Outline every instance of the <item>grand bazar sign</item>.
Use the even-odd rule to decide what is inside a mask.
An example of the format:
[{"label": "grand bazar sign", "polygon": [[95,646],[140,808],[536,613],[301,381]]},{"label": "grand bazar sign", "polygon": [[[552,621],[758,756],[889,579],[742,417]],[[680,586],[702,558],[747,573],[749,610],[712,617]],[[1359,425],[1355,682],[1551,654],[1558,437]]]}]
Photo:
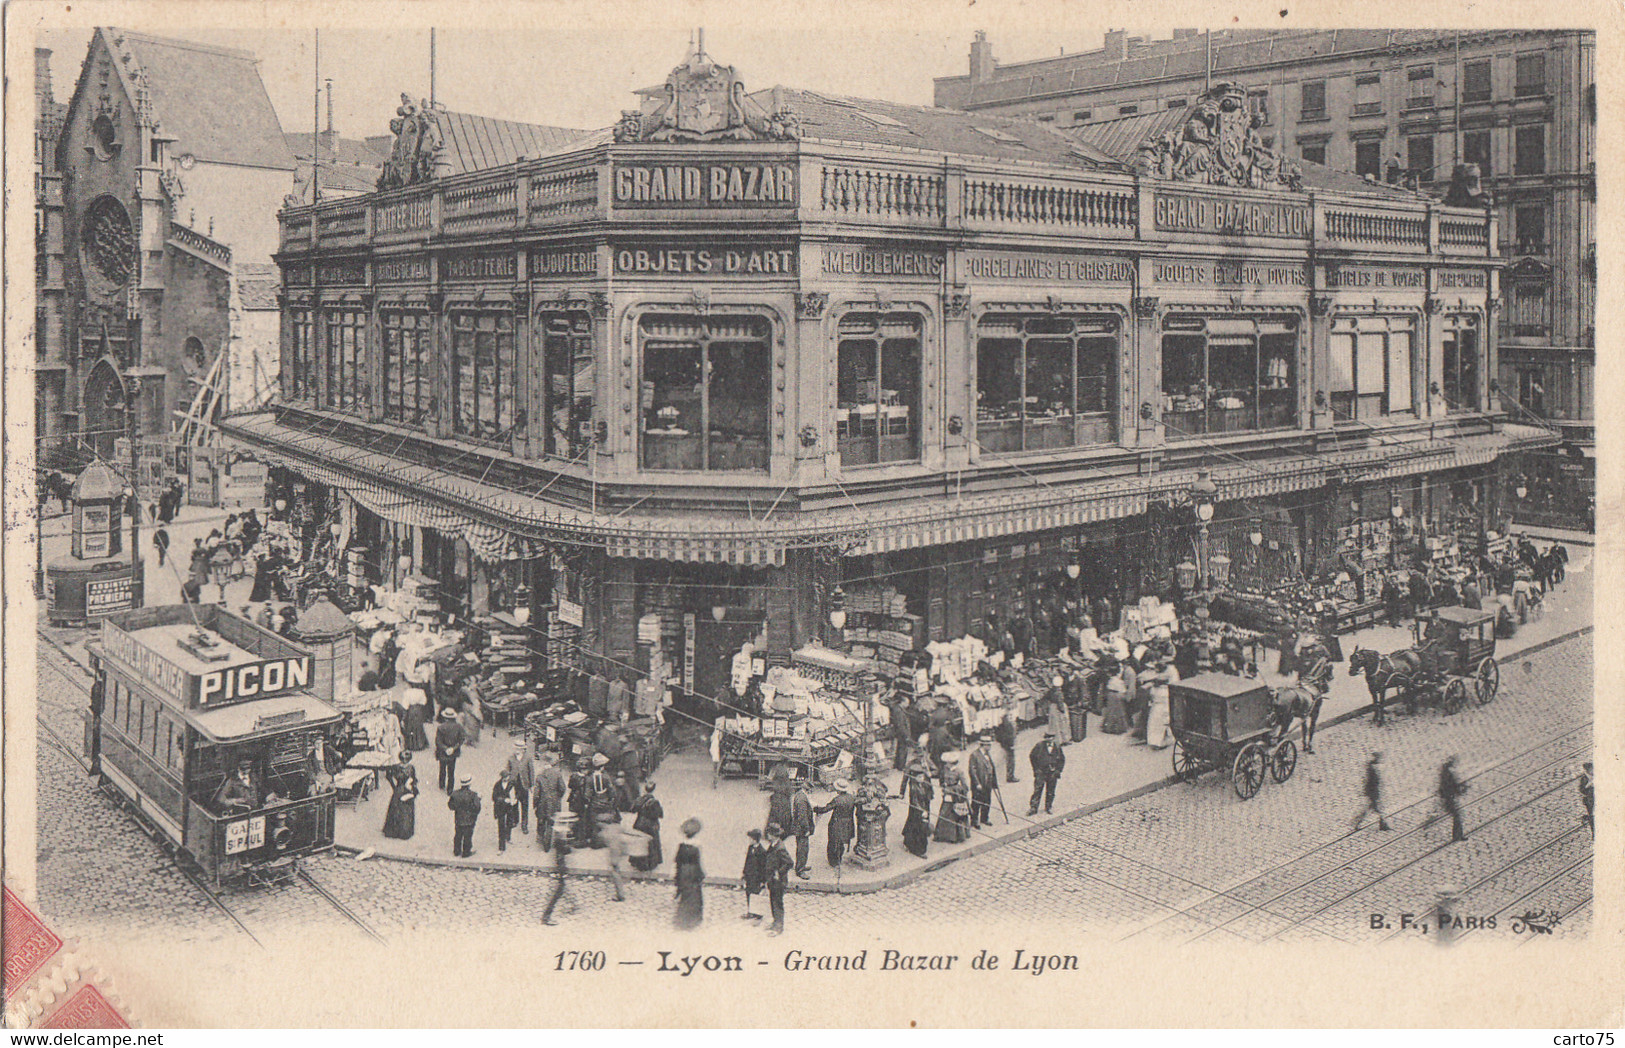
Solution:
[{"label": "grand bazar sign", "polygon": [[764,205],[794,207],[797,201],[797,167],[793,164],[773,163],[751,164],[638,164],[616,164],[613,182],[615,204],[619,206],[661,208],[719,208],[760,206]]},{"label": "grand bazar sign", "polygon": [[1301,239],[1307,238],[1311,230],[1310,210],[1307,205],[1241,200],[1217,200],[1189,194],[1160,192],[1155,195],[1153,207],[1155,227],[1159,231],[1204,233],[1239,236],[1264,236]]}]

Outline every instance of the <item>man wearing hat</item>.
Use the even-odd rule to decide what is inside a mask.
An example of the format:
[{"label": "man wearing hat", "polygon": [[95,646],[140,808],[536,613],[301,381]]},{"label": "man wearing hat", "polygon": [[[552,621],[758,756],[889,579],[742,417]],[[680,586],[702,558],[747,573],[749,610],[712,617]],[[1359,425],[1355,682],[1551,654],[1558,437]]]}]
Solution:
[{"label": "man wearing hat", "polygon": [[466,774],[458,779],[457,786],[448,799],[448,808],[453,812],[454,822],[453,852],[455,857],[468,857],[473,854],[472,845],[473,832],[481,807],[480,797],[471,787],[472,777]]},{"label": "man wearing hat", "polygon": [[[816,813],[804,783],[799,781],[795,784],[790,800],[791,815],[788,829],[790,834],[796,838],[795,872],[800,879],[809,879],[811,875],[809,862],[810,842],[815,829]],[[784,835],[781,823],[781,840]]]},{"label": "man wearing hat", "polygon": [[985,734],[977,738],[977,746],[970,756],[968,770],[971,797],[970,812],[970,825],[972,829],[991,824],[990,813],[992,794],[997,785],[997,772],[991,753],[991,741]]},{"label": "man wearing hat", "polygon": [[1034,788],[1031,798],[1028,816],[1036,815],[1042,797],[1046,814],[1052,814],[1055,793],[1066,759],[1055,731],[1046,731],[1043,740],[1034,747],[1030,754],[1030,759],[1034,777]]},{"label": "man wearing hat", "polygon": [[534,781],[533,792],[539,847],[546,851],[553,851],[553,819],[561,811],[566,791],[566,777],[556,756],[546,754],[541,768]]},{"label": "man wearing hat", "polygon": [[618,812],[615,806],[613,785],[606,769],[610,759],[603,753],[599,752],[594,754],[591,760],[592,770],[587,779],[586,792],[588,811],[596,821],[613,821],[612,817],[618,817]]},{"label": "man wearing hat", "polygon": [[831,816],[827,828],[827,845],[826,856],[832,869],[839,869],[847,847],[855,837],[855,813],[858,803],[857,797],[853,794],[850,781],[843,778],[837,780],[834,785],[836,792],[828,803],[814,809],[815,815],[830,812]]},{"label": "man wearing hat", "polygon": [[519,834],[527,834],[530,797],[535,784],[535,771],[529,742],[524,736],[514,739],[514,752],[509,755],[506,766],[511,778],[517,789],[517,800],[519,812]]},{"label": "man wearing hat", "polygon": [[498,851],[504,853],[519,816],[519,797],[523,792],[514,779],[512,771],[505,765],[500,772],[492,793],[493,811],[498,830]]},{"label": "man wearing hat", "polygon": [[456,776],[456,765],[465,737],[464,730],[456,718],[456,711],[448,707],[440,711],[440,722],[435,731],[435,743],[436,757],[439,764],[439,776],[438,785],[450,795],[457,783]]},{"label": "man wearing hat", "polygon": [[788,874],[794,863],[784,845],[782,828],[777,823],[770,823],[766,828],[767,853],[766,860],[766,886],[769,897],[772,920],[767,934],[775,936],[783,933],[785,912],[784,899],[787,888]]}]

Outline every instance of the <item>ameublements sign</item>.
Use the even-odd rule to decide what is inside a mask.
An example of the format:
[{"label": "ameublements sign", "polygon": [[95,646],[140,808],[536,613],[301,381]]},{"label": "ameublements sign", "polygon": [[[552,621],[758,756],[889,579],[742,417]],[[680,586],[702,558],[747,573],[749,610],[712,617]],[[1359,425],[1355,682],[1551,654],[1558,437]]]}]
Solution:
[{"label": "ameublements sign", "polygon": [[1157,193],[1153,204],[1155,228],[1160,231],[1205,233],[1224,235],[1277,237],[1299,239],[1307,238],[1311,231],[1310,210],[1307,205],[1259,201],[1219,200],[1185,194]]},{"label": "ameublements sign", "polygon": [[797,203],[797,169],[794,164],[778,163],[683,164],[650,164],[616,164],[613,182],[615,205],[623,207],[673,208],[752,207],[766,206],[789,207]]},{"label": "ameublements sign", "polygon": [[822,272],[832,275],[890,276],[906,276],[940,277],[944,270],[944,257],[939,253],[919,251],[862,247],[826,247],[823,255]]}]

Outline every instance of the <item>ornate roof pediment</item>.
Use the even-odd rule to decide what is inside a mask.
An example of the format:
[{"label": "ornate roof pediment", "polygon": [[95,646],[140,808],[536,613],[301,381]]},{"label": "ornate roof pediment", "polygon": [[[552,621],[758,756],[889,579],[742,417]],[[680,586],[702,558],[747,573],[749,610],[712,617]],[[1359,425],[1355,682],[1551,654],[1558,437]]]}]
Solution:
[{"label": "ornate roof pediment", "polygon": [[747,96],[743,82],[734,67],[716,64],[703,51],[703,31],[684,62],[675,67],[661,88],[642,92],[645,101],[640,109],[624,111],[613,132],[617,143],[648,142],[686,142],[792,140],[799,136],[799,119],[785,106],[777,103],[770,114]]},{"label": "ornate roof pediment", "polygon": [[1255,188],[1303,189],[1301,170],[1281,154],[1264,146],[1258,130],[1268,117],[1262,108],[1251,108],[1245,88],[1235,82],[1217,82],[1202,95],[1181,127],[1150,137],[1141,144],[1132,166],[1141,176],[1188,183]]}]

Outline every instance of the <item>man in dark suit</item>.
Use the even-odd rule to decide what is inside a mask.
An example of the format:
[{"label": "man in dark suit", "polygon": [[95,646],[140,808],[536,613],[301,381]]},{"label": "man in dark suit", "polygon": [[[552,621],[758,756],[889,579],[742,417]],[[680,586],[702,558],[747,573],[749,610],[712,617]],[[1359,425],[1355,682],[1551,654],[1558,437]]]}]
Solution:
[{"label": "man in dark suit", "polygon": [[452,810],[454,819],[453,857],[468,857],[472,855],[472,835],[481,807],[480,797],[471,787],[472,777],[465,774],[458,781],[458,788],[452,792],[448,800],[448,808]]},{"label": "man in dark suit", "polygon": [[972,829],[991,824],[990,809],[992,794],[997,785],[996,768],[992,757],[990,740],[984,735],[979,738],[978,745],[969,759],[968,774],[971,795],[970,824]]},{"label": "man in dark suit", "polygon": [[555,760],[547,759],[536,776],[533,791],[533,800],[537,824],[538,844],[545,851],[553,851],[553,819],[561,811],[566,789],[566,774]]},{"label": "man in dark suit", "polygon": [[1034,747],[1030,754],[1030,760],[1034,777],[1034,785],[1028,815],[1036,815],[1040,801],[1043,800],[1046,814],[1052,813],[1055,792],[1065,764],[1065,755],[1054,731],[1046,731],[1044,739]]},{"label": "man in dark suit", "polygon": [[438,785],[450,795],[456,784],[456,763],[466,736],[464,730],[457,720],[455,711],[449,707],[441,711],[441,720],[435,732],[435,748],[439,769]]},{"label": "man in dark suit", "polygon": [[1441,767],[1438,791],[1442,806],[1449,813],[1452,823],[1452,841],[1465,841],[1467,837],[1464,828],[1459,798],[1468,790],[1466,784],[1460,780],[1455,771],[1456,756],[1449,756]]},{"label": "man in dark suit", "polygon": [[857,797],[851,792],[851,783],[845,779],[840,779],[834,784],[837,792],[828,803],[813,809],[815,815],[827,812],[831,815],[827,827],[827,847],[826,856],[832,869],[839,869],[846,850],[855,836],[855,813],[858,803]]},{"label": "man in dark suit", "polygon": [[768,848],[766,860],[766,885],[769,897],[772,921],[767,934],[775,936],[783,932],[785,911],[784,899],[787,888],[787,878],[793,863],[783,841],[783,829],[776,824],[770,824],[766,829]]},{"label": "man in dark suit", "polygon": [[809,856],[811,839],[815,829],[816,814],[805,786],[798,782],[791,797],[791,815],[789,831],[796,839],[795,873],[801,880],[810,878]]}]

